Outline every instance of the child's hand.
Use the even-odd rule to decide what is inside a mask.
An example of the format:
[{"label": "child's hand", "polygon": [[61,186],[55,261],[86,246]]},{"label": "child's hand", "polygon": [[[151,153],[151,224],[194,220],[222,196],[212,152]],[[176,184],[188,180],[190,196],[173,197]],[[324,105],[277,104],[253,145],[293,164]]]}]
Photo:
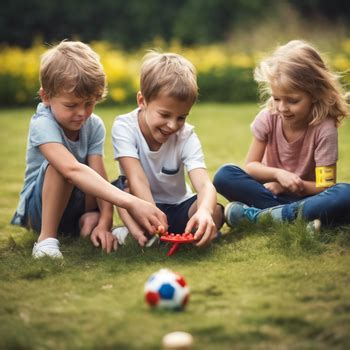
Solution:
[{"label": "child's hand", "polygon": [[117,240],[111,233],[111,232],[99,227],[100,226],[96,226],[92,232],[90,238],[94,246],[97,247],[101,246],[102,250],[107,251],[105,252],[109,253],[113,250],[116,251],[118,246]]},{"label": "child's hand", "polygon": [[167,218],[165,214],[153,204],[135,197],[138,201],[132,206],[128,210],[129,213],[137,223],[139,225],[152,235],[159,226],[163,226],[164,230],[167,231],[168,227]]},{"label": "child's hand", "polygon": [[131,230],[131,233],[135,239],[141,247],[147,246],[148,241],[149,242],[152,244],[151,240],[155,238],[153,237],[156,235],[162,235],[166,232],[163,225],[159,225],[156,231],[155,231],[151,234],[146,233],[141,230],[143,229],[141,229],[136,232],[132,232]]},{"label": "child's hand", "polygon": [[133,237],[138,243],[143,248],[148,241],[148,239],[143,231],[139,231],[135,232],[131,231],[130,232]]},{"label": "child's hand", "polygon": [[281,186],[288,190],[290,192],[296,194],[300,194],[303,192],[304,188],[304,184],[301,178],[297,175],[288,171],[281,169],[279,169],[277,173],[277,180]]},{"label": "child's hand", "polygon": [[166,233],[166,231],[164,227],[165,226],[159,225],[156,231],[155,230],[155,234],[160,235],[162,235]]},{"label": "child's hand", "polygon": [[208,244],[216,235],[217,230],[214,222],[212,216],[209,211],[202,209],[204,210],[199,210],[191,217],[186,226],[185,232],[192,232],[196,229],[194,237],[197,242],[195,245],[199,247]]},{"label": "child's hand", "polygon": [[285,189],[277,182],[269,182],[264,184],[264,187],[270,191],[275,195],[277,195],[281,194],[285,192]]}]

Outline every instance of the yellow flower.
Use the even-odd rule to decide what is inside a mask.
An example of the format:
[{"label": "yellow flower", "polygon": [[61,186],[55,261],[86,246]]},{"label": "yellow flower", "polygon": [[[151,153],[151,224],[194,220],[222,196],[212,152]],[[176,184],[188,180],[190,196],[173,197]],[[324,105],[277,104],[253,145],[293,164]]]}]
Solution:
[{"label": "yellow flower", "polygon": [[333,67],[338,71],[340,71],[342,72],[350,69],[350,62],[348,58],[343,54],[339,54],[335,56],[332,62]]},{"label": "yellow flower", "polygon": [[124,102],[127,96],[126,90],[120,87],[118,87],[110,89],[110,94],[113,100],[119,103],[120,103]]},{"label": "yellow flower", "polygon": [[242,53],[236,53],[238,54],[233,54],[231,57],[231,61],[232,65],[237,67],[244,68],[250,68],[254,67],[254,63],[252,58],[246,54]]},{"label": "yellow flower", "polygon": [[345,40],[344,40],[341,45],[345,52],[350,54],[350,38],[349,38]]},{"label": "yellow flower", "polygon": [[[153,42],[134,52],[127,52],[110,43],[103,41],[91,43],[91,47],[96,51],[100,58],[107,76],[111,100],[121,104],[139,89],[139,77],[142,58],[149,48],[158,48],[163,52],[174,52],[182,55],[192,62],[196,68],[199,75],[210,71],[214,71],[211,77],[220,81],[228,68],[253,68],[266,54],[256,50],[251,52],[235,51],[233,47],[225,44],[199,45],[188,47],[183,46],[178,40],[172,40],[170,44],[157,37]],[[18,103],[25,103],[30,101],[39,87],[38,78],[39,73],[40,57],[48,48],[38,37],[31,48],[27,49],[16,47],[0,46],[0,74],[4,83],[11,82],[11,86],[15,86],[16,91],[13,95],[13,102]],[[342,41],[339,50],[333,53],[330,61],[333,68],[338,71],[345,73],[344,81],[350,81],[350,38]],[[247,78],[242,75],[240,79],[251,79],[251,75]]]}]

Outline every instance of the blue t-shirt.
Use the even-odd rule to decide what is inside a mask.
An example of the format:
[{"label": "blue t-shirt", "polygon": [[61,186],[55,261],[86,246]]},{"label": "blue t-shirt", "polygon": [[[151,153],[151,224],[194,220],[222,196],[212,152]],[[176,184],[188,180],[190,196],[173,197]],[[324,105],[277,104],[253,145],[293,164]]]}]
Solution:
[{"label": "blue t-shirt", "polygon": [[20,194],[19,203],[14,217],[12,221],[13,224],[24,225],[27,201],[41,172],[45,172],[48,164],[48,162],[39,149],[40,145],[48,143],[59,143],[64,145],[80,163],[87,164],[87,157],[90,155],[99,155],[103,156],[105,136],[105,128],[101,118],[94,114],[89,117],[79,131],[79,137],[77,141],[73,141],[68,139],[52,113],[50,107],[45,107],[43,103],[39,103],[36,112],[31,119],[29,127],[26,156],[26,168],[23,188]]}]

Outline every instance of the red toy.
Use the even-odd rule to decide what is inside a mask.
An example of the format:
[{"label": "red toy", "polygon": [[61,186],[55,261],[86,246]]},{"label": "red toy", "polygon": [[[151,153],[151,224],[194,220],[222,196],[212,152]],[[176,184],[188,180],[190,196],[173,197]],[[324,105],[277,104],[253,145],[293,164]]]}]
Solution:
[{"label": "red toy", "polygon": [[180,244],[191,243],[195,241],[193,233],[189,233],[177,234],[165,232],[164,234],[160,235],[160,240],[164,242],[174,243],[170,249],[167,254],[167,256],[171,256],[172,255],[179,249],[180,245]]}]

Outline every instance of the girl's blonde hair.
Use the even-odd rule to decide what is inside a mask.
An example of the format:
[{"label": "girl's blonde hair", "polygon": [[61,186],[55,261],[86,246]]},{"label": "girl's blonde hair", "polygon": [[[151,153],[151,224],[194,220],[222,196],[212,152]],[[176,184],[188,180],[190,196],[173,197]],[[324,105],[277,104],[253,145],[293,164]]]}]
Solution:
[{"label": "girl's blonde hair", "polygon": [[173,53],[159,53],[155,51],[150,51],[144,56],[143,63],[141,67],[140,82],[140,89],[143,96],[147,102],[151,102],[152,100],[156,99],[159,94],[163,93],[168,96],[184,101],[190,101],[193,105],[196,101],[198,96],[198,91],[196,70],[192,63],[180,55]]},{"label": "girl's blonde hair", "polygon": [[261,96],[267,108],[273,110],[273,99],[271,96],[271,86],[277,86],[283,90],[287,91],[294,90],[300,90],[310,94],[313,102],[311,126],[317,124],[327,117],[333,118],[337,126],[349,113],[349,106],[346,100],[345,93],[339,81],[339,75],[332,72],[326,65],[318,52],[309,44],[300,40],[293,40],[284,45],[279,47],[272,55],[261,62],[259,66],[255,69],[254,77],[259,86]]},{"label": "girl's blonde hair", "polygon": [[40,67],[40,84],[48,97],[58,96],[61,92],[74,92],[77,96],[87,98],[94,97],[99,101],[103,99],[107,93],[107,86],[106,77],[99,56],[87,45],[78,41],[63,41],[59,44],[51,48],[42,55]]}]

